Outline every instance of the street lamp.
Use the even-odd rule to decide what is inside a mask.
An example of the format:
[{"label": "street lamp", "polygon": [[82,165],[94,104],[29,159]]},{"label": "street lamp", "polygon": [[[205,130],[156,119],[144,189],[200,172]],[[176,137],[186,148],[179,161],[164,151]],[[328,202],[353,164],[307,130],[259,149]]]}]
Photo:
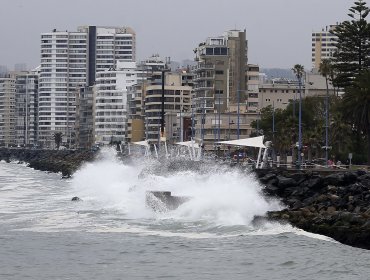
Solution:
[{"label": "street lamp", "polygon": [[302,92],[301,94],[302,88],[302,77],[304,72],[304,68],[302,65],[296,64],[292,69],[297,78],[298,82],[299,90],[299,122],[298,127],[299,131],[298,150],[298,165],[299,169],[301,168],[302,160],[302,154],[301,156],[302,148]]},{"label": "street lamp", "polygon": [[240,96],[239,92],[245,92],[245,90],[237,90],[239,89],[236,90],[237,94],[237,139],[241,138],[240,137]]},{"label": "street lamp", "polygon": [[240,137],[240,101],[239,90],[237,90],[237,139],[241,138]]},{"label": "street lamp", "polygon": [[230,125],[233,125],[234,123],[234,122],[232,119],[230,122],[230,112],[229,115],[229,136],[228,134],[229,141],[231,139],[230,136]]},{"label": "street lamp", "polygon": [[221,113],[221,108],[220,104],[221,105],[220,101],[221,97],[219,95],[218,98],[218,142],[220,142],[220,129]]}]

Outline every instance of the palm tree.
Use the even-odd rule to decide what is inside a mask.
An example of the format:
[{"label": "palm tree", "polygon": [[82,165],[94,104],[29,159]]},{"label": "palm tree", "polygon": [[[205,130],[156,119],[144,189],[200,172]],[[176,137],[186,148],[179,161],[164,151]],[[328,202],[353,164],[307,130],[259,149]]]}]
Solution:
[{"label": "palm tree", "polygon": [[298,163],[299,169],[301,166],[301,162],[302,142],[302,97],[301,93],[302,79],[304,72],[304,66],[300,65],[301,64],[296,64],[292,69],[292,70],[296,77],[298,81],[299,85],[299,123],[298,127],[299,131],[298,132],[299,136],[298,145]]},{"label": "palm tree", "polygon": [[368,148],[367,155],[367,161],[370,166],[370,70],[365,70],[355,81],[353,86],[349,87],[343,97],[342,103],[343,107],[342,109],[343,111],[344,117],[348,118],[352,123],[357,132],[361,133],[367,137]]},{"label": "palm tree", "polygon": [[57,149],[59,149],[60,145],[62,142],[62,133],[60,132],[55,132],[57,133],[53,133],[55,134],[53,135],[56,148]]},{"label": "palm tree", "polygon": [[328,78],[332,71],[331,63],[328,59],[324,59],[320,64],[319,71],[325,78],[326,84],[326,89],[325,110],[325,154],[326,168],[328,165],[328,152],[329,144],[328,139],[329,133],[328,128],[329,130],[329,110],[328,103],[329,93]]}]

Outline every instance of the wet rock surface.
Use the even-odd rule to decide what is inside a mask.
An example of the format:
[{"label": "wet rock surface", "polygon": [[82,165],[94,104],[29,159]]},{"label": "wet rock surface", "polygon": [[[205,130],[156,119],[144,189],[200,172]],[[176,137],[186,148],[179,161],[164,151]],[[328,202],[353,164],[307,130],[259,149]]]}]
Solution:
[{"label": "wet rock surface", "polygon": [[95,157],[95,153],[91,151],[65,150],[40,150],[13,148],[15,149],[0,148],[0,160],[3,160],[7,162],[13,161],[17,161],[20,163],[24,162],[28,164],[29,167],[39,170],[43,171],[56,172],[54,173],[61,172],[63,177],[66,178],[70,177],[81,165],[83,162],[92,161]]},{"label": "wet rock surface", "polygon": [[269,219],[287,222],[297,227],[307,231],[328,236],[342,243],[356,247],[370,249],[370,173],[362,170],[354,171],[338,171],[334,170],[308,171],[268,170],[256,170],[257,177],[264,186],[263,190],[266,195],[280,198],[286,207],[283,211],[278,211],[270,212],[266,215]]}]

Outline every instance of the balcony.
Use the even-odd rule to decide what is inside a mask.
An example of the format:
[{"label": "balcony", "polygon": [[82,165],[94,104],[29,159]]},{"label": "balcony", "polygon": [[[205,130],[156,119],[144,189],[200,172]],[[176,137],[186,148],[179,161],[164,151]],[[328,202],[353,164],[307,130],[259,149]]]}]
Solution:
[{"label": "balcony", "polygon": [[198,71],[207,70],[211,70],[215,69],[215,66],[213,64],[201,63],[197,63],[199,64],[193,67],[193,71],[198,72]]},{"label": "balcony", "polygon": [[213,80],[215,79],[215,75],[214,74],[212,75],[196,75],[193,80],[194,82],[198,82],[204,80]]}]

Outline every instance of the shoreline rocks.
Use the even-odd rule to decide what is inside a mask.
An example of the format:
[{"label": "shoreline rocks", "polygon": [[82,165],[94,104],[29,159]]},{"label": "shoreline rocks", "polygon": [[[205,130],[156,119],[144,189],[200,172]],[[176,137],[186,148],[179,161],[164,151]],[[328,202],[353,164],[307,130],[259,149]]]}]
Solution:
[{"label": "shoreline rocks", "polygon": [[[326,170],[298,170],[274,169],[272,170],[255,170],[256,177],[264,186],[263,191],[267,196],[279,198],[286,207],[281,211],[268,212],[266,216],[271,220],[276,220],[289,223],[301,229],[311,232],[328,236],[344,244],[365,249],[370,249],[370,173],[362,170],[354,171]],[[96,153],[91,151],[53,150],[9,149],[0,147],[0,159],[8,162],[15,160],[28,163],[29,167],[42,171],[61,172],[63,178],[68,178],[84,163],[96,159]]]},{"label": "shoreline rocks", "polygon": [[80,167],[82,163],[86,162],[91,161],[95,158],[95,153],[91,151],[67,150],[36,150],[30,149],[10,148],[0,148],[0,160],[4,160],[7,162],[14,160],[21,162],[26,162],[28,166],[37,170],[53,172],[57,173],[61,172],[63,178],[68,178]]},{"label": "shoreline rocks", "polygon": [[370,173],[362,170],[354,171],[342,171],[326,170],[316,171],[310,170],[304,171],[276,170],[256,170],[257,177],[264,186],[263,190],[266,195],[280,198],[286,207],[283,211],[267,212],[267,219],[287,222],[301,229],[311,232],[328,236],[344,244],[365,249],[370,249]]}]

